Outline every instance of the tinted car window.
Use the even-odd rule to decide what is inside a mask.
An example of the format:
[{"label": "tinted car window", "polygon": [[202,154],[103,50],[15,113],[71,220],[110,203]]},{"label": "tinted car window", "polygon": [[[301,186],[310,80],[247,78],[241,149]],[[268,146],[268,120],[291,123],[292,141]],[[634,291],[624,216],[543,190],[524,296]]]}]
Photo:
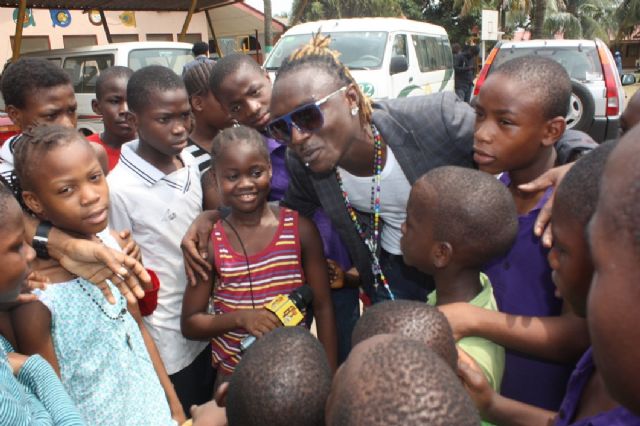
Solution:
[{"label": "tinted car window", "polygon": [[497,68],[508,60],[531,54],[548,57],[557,61],[566,69],[571,78],[581,81],[603,80],[602,70],[596,48],[592,46],[553,47],[551,46],[524,48],[511,48],[507,46],[502,46],[495,58],[490,71]]}]

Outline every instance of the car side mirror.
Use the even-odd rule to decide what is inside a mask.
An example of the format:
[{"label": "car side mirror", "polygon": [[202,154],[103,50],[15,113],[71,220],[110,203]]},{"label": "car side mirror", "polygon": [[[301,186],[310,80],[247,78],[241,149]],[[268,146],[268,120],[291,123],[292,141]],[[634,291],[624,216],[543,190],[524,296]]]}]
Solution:
[{"label": "car side mirror", "polygon": [[407,58],[403,55],[400,55],[391,57],[390,66],[390,76],[398,73],[403,72],[408,70],[408,65]]},{"label": "car side mirror", "polygon": [[623,74],[621,77],[621,81],[623,86],[635,84],[636,83],[636,79],[635,75],[631,74]]}]

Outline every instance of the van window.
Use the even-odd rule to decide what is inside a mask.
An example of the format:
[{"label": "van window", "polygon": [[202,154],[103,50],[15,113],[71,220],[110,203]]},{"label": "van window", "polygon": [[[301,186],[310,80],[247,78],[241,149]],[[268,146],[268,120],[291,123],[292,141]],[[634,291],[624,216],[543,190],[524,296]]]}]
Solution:
[{"label": "van window", "polygon": [[446,47],[447,51],[440,36],[412,35],[412,39],[418,59],[418,64],[421,72],[440,70],[452,68],[452,62],[449,44],[447,40]]},{"label": "van window", "polygon": [[191,49],[165,48],[163,49],[140,49],[132,50],[129,54],[128,63],[129,68],[135,71],[143,67],[150,65],[160,65],[170,68],[180,76],[182,72],[183,66],[194,59]]},{"label": "van window", "polygon": [[[341,53],[339,59],[344,64],[350,69],[376,69],[381,68],[387,41],[388,33],[383,31],[359,31],[355,32],[344,32],[322,33],[331,37],[330,48]],[[290,35],[282,38],[274,49],[265,65],[266,70],[277,70],[286,57],[287,59],[293,51],[310,40],[311,34],[302,34],[300,35]]]},{"label": "van window", "polygon": [[101,71],[114,65],[114,57],[110,54],[105,55],[96,55],[71,57],[64,59],[63,69],[69,74],[76,93],[95,93],[96,81]]},{"label": "van window", "polygon": [[404,34],[398,34],[394,36],[394,41],[392,51],[392,56],[404,56],[407,60],[407,64],[409,61],[409,57],[407,47],[407,36]]}]

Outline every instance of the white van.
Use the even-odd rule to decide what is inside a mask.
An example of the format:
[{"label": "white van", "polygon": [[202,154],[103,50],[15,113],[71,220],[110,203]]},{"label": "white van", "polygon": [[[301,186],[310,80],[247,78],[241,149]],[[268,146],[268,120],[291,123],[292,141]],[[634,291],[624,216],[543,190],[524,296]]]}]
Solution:
[{"label": "white van", "polygon": [[374,99],[394,98],[454,90],[452,53],[447,33],[444,28],[428,23],[396,18],[356,18],[354,19],[338,19],[305,23],[293,27],[283,34],[264,63],[264,67],[270,74],[273,82],[276,73],[282,62],[298,47],[308,42],[312,35],[318,32],[331,36],[330,48],[340,52],[340,59],[347,67],[366,95]]},{"label": "white van", "polygon": [[91,106],[91,100],[95,98],[96,81],[101,71],[112,66],[126,66],[135,71],[147,65],[160,65],[167,66],[180,76],[184,64],[194,59],[191,49],[192,43],[162,42],[129,42],[77,48],[61,49],[26,53],[22,56],[44,58],[53,62],[62,67],[70,75],[78,104],[78,129],[86,135],[103,131],[102,118],[94,113]]}]

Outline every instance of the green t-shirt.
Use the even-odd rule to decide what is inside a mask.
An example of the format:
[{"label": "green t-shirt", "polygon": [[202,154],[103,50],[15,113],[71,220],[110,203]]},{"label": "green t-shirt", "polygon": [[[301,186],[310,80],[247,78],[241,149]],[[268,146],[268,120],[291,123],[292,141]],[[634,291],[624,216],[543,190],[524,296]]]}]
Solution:
[{"label": "green t-shirt", "polygon": [[[478,337],[466,337],[459,340],[457,344],[476,361],[483,371],[489,383],[494,390],[499,393],[505,364],[505,352],[503,347],[486,339]],[[493,292],[491,283],[489,279],[485,274],[481,273],[480,278],[482,286],[482,291],[475,296],[469,303],[474,306],[494,311],[498,311],[497,304]],[[435,306],[437,301],[436,291],[432,291],[428,296],[427,301],[430,305]]]}]

